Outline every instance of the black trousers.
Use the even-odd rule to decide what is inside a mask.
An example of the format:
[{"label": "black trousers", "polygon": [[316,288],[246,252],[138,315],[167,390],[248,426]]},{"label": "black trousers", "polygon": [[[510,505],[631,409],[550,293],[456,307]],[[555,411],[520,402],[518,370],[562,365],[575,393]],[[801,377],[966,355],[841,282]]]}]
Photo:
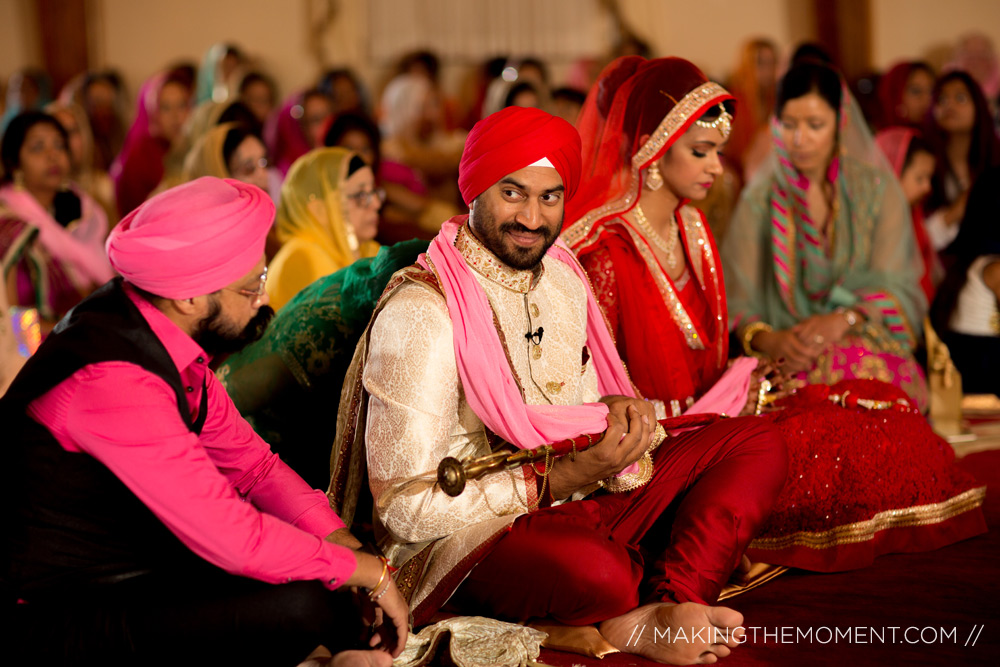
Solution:
[{"label": "black trousers", "polygon": [[363,647],[364,626],[354,596],[347,590],[330,591],[316,581],[274,585],[217,571],[210,575],[188,576],[147,574],[117,583],[26,595],[27,603],[6,606],[11,621],[3,624],[3,634],[11,633],[0,649],[0,653],[18,661],[0,663],[16,665],[38,664],[40,659],[72,660],[72,664],[129,665],[229,664],[294,666],[321,644],[333,652]]},{"label": "black trousers", "polygon": [[977,336],[945,331],[940,334],[943,341],[947,344],[953,361],[961,374],[964,393],[991,393],[1000,396],[1000,338],[989,336]]}]

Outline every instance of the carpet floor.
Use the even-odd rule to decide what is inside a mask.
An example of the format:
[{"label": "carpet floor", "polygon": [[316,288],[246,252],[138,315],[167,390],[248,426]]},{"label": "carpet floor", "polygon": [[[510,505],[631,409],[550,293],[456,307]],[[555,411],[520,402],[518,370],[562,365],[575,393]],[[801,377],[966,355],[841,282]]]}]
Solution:
[{"label": "carpet floor", "polygon": [[[929,553],[886,555],[864,570],[833,574],[791,571],[762,586],[726,602],[744,615],[748,634],[747,641],[719,663],[728,667],[768,665],[843,665],[854,667],[873,665],[1000,665],[1000,450],[971,452],[959,460],[959,465],[989,486],[984,508],[990,532]],[[539,661],[556,667],[589,666],[613,667],[656,664],[627,654],[612,654],[600,660],[543,648]]]}]

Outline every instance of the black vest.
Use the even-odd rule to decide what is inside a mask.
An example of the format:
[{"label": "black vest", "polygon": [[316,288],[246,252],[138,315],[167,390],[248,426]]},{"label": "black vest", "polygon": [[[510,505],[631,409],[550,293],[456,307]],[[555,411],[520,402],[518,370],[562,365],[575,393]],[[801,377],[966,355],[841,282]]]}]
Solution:
[{"label": "black vest", "polygon": [[27,363],[0,401],[0,431],[3,441],[4,479],[2,495],[4,520],[0,533],[0,575],[7,593],[25,597],[33,591],[56,591],[79,585],[113,582],[169,566],[173,568],[198,560],[106,466],[88,454],[64,451],[49,430],[26,415],[27,405],[88,364],[109,361],[131,362],[164,379],[176,392],[176,408],[191,431],[200,434],[207,409],[207,392],[203,391],[197,422],[192,421],[180,375],[169,354],[125,292],[120,277],[106,284],[68,313]]}]

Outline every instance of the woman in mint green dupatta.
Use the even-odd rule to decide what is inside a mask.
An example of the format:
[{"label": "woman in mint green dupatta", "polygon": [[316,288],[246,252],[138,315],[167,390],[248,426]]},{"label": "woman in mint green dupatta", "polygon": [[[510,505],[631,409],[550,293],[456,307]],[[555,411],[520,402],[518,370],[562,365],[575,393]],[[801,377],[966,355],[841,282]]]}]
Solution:
[{"label": "woman in mint green dupatta", "polygon": [[418,255],[427,249],[428,241],[413,240],[382,248],[375,257],[360,259],[349,266],[314,282],[302,290],[276,314],[262,338],[225,361],[216,373],[240,412],[279,456],[312,486],[326,491],[330,477],[330,452],[334,439],[342,384],[359,339],[367,326],[377,301],[394,272],[414,263]]},{"label": "woman in mint green dupatta", "polygon": [[769,166],[743,193],[721,251],[731,325],[747,354],[785,360],[785,369],[812,383],[832,383],[851,378],[874,378],[899,386],[923,409],[927,399],[926,381],[912,355],[927,307],[919,282],[918,255],[906,200],[891,169],[873,141],[859,108],[835,71],[816,62],[793,65],[781,82],[773,127],[775,149]]}]

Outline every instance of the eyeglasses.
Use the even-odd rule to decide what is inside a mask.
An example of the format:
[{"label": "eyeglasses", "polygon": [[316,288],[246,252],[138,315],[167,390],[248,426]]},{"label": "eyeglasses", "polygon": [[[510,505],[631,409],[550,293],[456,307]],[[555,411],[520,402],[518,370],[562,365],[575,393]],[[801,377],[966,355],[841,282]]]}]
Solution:
[{"label": "eyeglasses", "polygon": [[239,164],[236,168],[234,175],[236,176],[249,177],[253,175],[257,169],[261,169],[265,170],[269,167],[270,163],[267,158],[262,157],[256,160],[248,160]]},{"label": "eyeglasses", "polygon": [[379,204],[385,201],[386,194],[384,189],[380,188],[372,190],[362,191],[347,195],[347,198],[351,200],[358,206],[364,208],[368,207],[372,204],[373,200],[377,200]]},{"label": "eyeglasses", "polygon": [[251,297],[253,302],[259,301],[265,295],[265,287],[267,276],[268,268],[265,266],[264,270],[260,277],[258,285],[255,290],[225,288],[240,294],[244,296]]}]

